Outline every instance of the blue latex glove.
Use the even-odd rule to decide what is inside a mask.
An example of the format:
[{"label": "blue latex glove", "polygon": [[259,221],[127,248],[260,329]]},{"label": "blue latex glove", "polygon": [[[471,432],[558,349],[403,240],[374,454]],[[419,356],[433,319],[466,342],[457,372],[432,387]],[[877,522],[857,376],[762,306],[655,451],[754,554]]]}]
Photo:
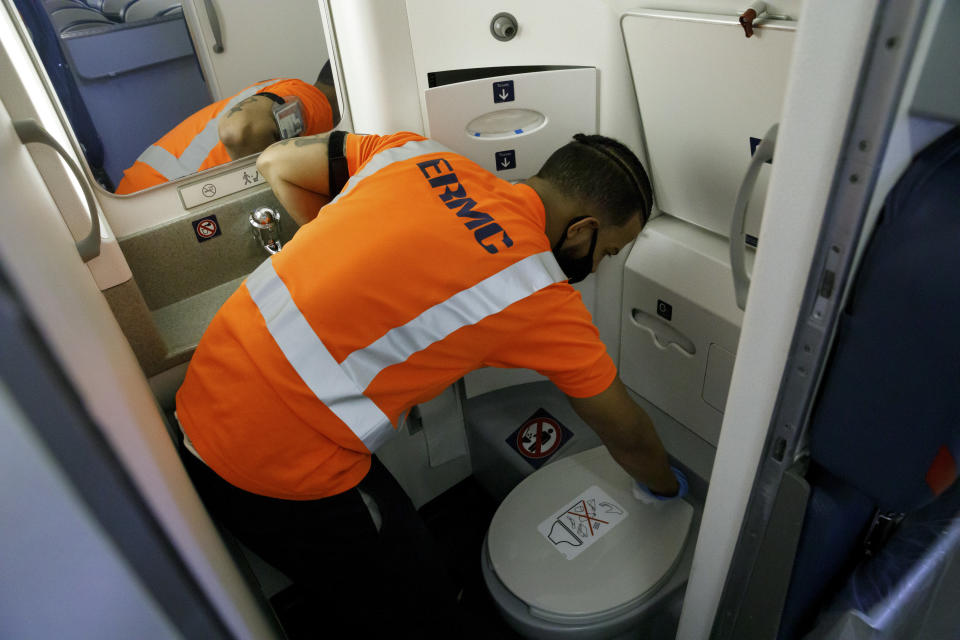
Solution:
[{"label": "blue latex glove", "polygon": [[653,504],[660,502],[684,498],[688,492],[688,482],[684,473],[675,467],[671,466],[670,468],[677,480],[679,488],[676,494],[671,496],[667,496],[659,495],[651,491],[646,485],[635,480],[633,488],[633,496],[645,504]]}]

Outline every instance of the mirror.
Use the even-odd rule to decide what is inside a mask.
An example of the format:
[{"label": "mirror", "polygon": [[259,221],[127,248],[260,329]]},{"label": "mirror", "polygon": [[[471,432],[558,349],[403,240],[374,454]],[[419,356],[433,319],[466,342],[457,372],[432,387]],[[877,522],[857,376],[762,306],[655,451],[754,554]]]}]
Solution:
[{"label": "mirror", "polygon": [[283,135],[308,135],[333,129],[339,119],[338,101],[333,86],[319,5],[316,0],[286,0],[281,9],[253,0],[45,0],[10,0],[23,19],[98,184],[108,191],[126,195],[257,153]]}]

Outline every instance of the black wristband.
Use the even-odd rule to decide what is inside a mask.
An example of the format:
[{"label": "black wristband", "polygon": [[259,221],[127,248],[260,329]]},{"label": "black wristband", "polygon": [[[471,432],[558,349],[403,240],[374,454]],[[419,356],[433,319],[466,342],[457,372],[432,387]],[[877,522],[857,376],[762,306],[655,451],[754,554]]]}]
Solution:
[{"label": "black wristband", "polygon": [[285,100],[281,97],[273,93],[264,91],[254,95],[260,96],[264,96],[279,104],[285,104]]},{"label": "black wristband", "polygon": [[329,195],[332,199],[338,195],[349,178],[348,164],[345,153],[345,145],[347,132],[342,130],[331,131],[328,142],[328,165]]}]

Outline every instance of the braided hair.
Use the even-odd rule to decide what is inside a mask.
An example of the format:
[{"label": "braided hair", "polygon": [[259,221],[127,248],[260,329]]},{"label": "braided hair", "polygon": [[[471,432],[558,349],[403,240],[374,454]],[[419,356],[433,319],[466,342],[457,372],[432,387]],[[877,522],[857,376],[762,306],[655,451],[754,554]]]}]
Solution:
[{"label": "braided hair", "polygon": [[555,151],[542,166],[537,176],[554,184],[563,195],[577,201],[586,207],[592,207],[605,223],[620,227],[639,211],[644,226],[650,217],[653,201],[651,184],[641,162],[631,150],[617,140],[600,135],[586,135],[581,133],[575,135],[572,141]]}]

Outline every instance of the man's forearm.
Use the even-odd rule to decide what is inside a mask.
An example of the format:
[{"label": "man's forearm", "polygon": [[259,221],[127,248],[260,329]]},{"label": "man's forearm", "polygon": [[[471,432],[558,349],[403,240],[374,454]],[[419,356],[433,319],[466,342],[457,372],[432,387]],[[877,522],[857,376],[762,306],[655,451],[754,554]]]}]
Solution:
[{"label": "man's forearm", "polygon": [[605,392],[590,398],[571,398],[571,404],[580,417],[595,430],[614,458],[630,475],[656,493],[663,495],[674,495],[680,486],[669,467],[668,457],[649,417],[629,396],[621,381],[617,378]]},{"label": "man's forearm", "polygon": [[644,484],[655,493],[666,496],[674,495],[679,487],[675,477],[669,468],[669,462],[665,451],[658,440],[654,443],[647,443],[626,447],[613,443],[607,444],[612,457],[633,477]]},{"label": "man's forearm", "polygon": [[258,158],[257,168],[270,185],[282,205],[298,224],[302,225],[316,217],[320,208],[330,201],[326,145],[329,134],[319,134],[314,136],[284,140],[268,147]]},{"label": "man's forearm", "polygon": [[300,227],[315,218],[321,208],[330,201],[330,197],[302,188],[282,179],[268,180],[272,189],[283,207]]}]

